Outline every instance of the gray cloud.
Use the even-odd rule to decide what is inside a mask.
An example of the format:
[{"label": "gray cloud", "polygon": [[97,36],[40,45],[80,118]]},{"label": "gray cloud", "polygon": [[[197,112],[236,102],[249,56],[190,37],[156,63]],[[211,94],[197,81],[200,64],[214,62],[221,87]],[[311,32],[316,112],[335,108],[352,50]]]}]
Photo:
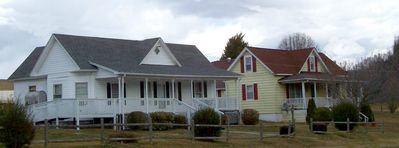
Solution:
[{"label": "gray cloud", "polygon": [[172,0],[168,1],[158,0],[149,1],[143,0],[121,0],[117,1],[79,0],[17,0],[0,1],[0,65],[3,69],[0,73],[0,78],[7,78],[28,55],[34,47],[44,45],[52,33],[62,33],[97,36],[134,39],[141,39],[153,37],[161,37],[168,42],[195,44],[211,61],[218,59],[222,52],[228,38],[241,31],[246,34],[245,38],[251,46],[256,46],[276,48],[281,38],[290,33],[297,32],[303,32],[313,37],[331,58],[340,61],[346,60],[355,61],[363,57],[380,52],[386,52],[391,46],[394,35],[399,34],[399,8],[399,2],[392,0],[369,1],[357,0],[335,1],[337,0],[266,0],[183,0]]}]

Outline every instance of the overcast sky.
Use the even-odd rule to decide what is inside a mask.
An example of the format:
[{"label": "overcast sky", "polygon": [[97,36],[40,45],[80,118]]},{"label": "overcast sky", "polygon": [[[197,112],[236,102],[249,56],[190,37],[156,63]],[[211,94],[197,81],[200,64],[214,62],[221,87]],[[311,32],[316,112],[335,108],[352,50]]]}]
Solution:
[{"label": "overcast sky", "polygon": [[328,56],[337,61],[357,61],[362,58],[378,53],[390,51],[394,36],[399,34],[399,1],[393,0],[377,0],[373,1],[357,0],[234,0],[157,0],[153,1],[147,0],[119,0],[115,1],[81,0],[0,0],[0,68],[0,79],[7,79],[36,46],[44,46],[52,33],[59,33],[130,39],[138,40],[155,37],[162,37],[164,41],[168,42],[192,44],[196,45],[207,57],[211,61],[217,60],[221,55],[228,38],[239,32],[243,32],[249,45],[270,48],[276,48],[282,37],[294,32],[302,32],[311,36]]}]

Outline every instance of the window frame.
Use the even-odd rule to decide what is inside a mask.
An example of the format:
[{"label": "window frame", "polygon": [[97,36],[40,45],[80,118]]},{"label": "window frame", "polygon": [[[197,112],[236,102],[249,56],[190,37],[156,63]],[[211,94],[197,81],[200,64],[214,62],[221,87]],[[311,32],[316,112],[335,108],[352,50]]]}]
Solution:
[{"label": "window frame", "polygon": [[[62,99],[63,92],[62,85],[61,83],[57,84],[53,84],[53,99]],[[57,93],[56,95],[57,90],[56,92],[56,86],[59,86],[60,88],[59,92],[60,90],[60,94]]]},{"label": "window frame", "polygon": [[[75,85],[75,98],[84,99],[88,99],[89,97],[89,89],[88,82],[76,82]],[[86,92],[85,90],[86,94],[86,97],[80,97],[76,96],[79,94],[77,94],[78,90],[77,92],[78,87],[76,86],[80,85],[82,84],[86,85]],[[112,88],[112,83],[111,86]],[[112,97],[112,92],[111,95]]]},{"label": "window frame", "polygon": [[316,62],[315,58],[317,57],[313,56],[310,56],[309,59],[309,68],[310,72],[315,72],[316,70],[316,66],[315,62]]},{"label": "window frame", "polygon": [[[119,98],[119,86],[118,85],[120,84],[116,83],[110,83],[111,85],[111,98]],[[113,87],[115,86],[116,84],[116,97],[114,97],[114,95],[115,91]]]},{"label": "window frame", "polygon": [[[245,73],[249,72],[253,72],[253,68],[252,61],[253,60],[251,55],[245,55],[244,58],[244,71]],[[248,71],[247,67],[247,64],[249,64],[250,68]],[[248,63],[247,58],[249,58],[250,59]]]},{"label": "window frame", "polygon": [[[32,86],[28,86],[28,92],[36,92],[37,90],[37,89],[36,85],[30,85]],[[33,88],[35,89],[32,89]]]},{"label": "window frame", "polygon": [[[255,89],[254,91],[255,87],[254,89],[254,84],[247,84],[245,85],[246,93],[245,91],[246,95],[246,101],[251,101],[255,100]],[[249,90],[253,91],[252,92],[252,98],[247,97],[249,96],[248,93],[249,95]],[[247,88],[249,87],[252,87],[252,89]]]}]

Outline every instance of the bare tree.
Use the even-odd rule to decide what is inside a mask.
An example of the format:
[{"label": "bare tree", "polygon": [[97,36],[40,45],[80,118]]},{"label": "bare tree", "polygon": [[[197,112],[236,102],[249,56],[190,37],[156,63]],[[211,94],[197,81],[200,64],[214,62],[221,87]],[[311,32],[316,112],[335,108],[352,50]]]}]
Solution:
[{"label": "bare tree", "polygon": [[294,50],[306,48],[313,48],[313,47],[319,50],[319,48],[316,42],[309,36],[304,33],[295,33],[288,35],[281,40],[279,46],[280,49]]}]

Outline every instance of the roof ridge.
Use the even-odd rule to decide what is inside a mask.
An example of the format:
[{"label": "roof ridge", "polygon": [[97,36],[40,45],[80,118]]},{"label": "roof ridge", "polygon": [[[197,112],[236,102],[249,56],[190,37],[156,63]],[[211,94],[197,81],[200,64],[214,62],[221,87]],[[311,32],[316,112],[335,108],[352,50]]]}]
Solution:
[{"label": "roof ridge", "polygon": [[140,42],[150,40],[156,39],[160,39],[161,37],[146,38],[146,39],[141,40],[137,40],[120,38],[104,37],[93,36],[85,35],[81,35],[67,34],[57,33],[53,33],[53,35],[58,36],[62,36],[77,37],[87,38],[98,39],[116,40],[129,41],[135,41]]},{"label": "roof ridge", "polygon": [[305,50],[314,49],[314,47],[304,48],[293,50],[284,49],[280,48],[266,48],[260,47],[248,46],[248,48],[255,48],[265,50],[271,50],[278,51],[293,52]]}]

